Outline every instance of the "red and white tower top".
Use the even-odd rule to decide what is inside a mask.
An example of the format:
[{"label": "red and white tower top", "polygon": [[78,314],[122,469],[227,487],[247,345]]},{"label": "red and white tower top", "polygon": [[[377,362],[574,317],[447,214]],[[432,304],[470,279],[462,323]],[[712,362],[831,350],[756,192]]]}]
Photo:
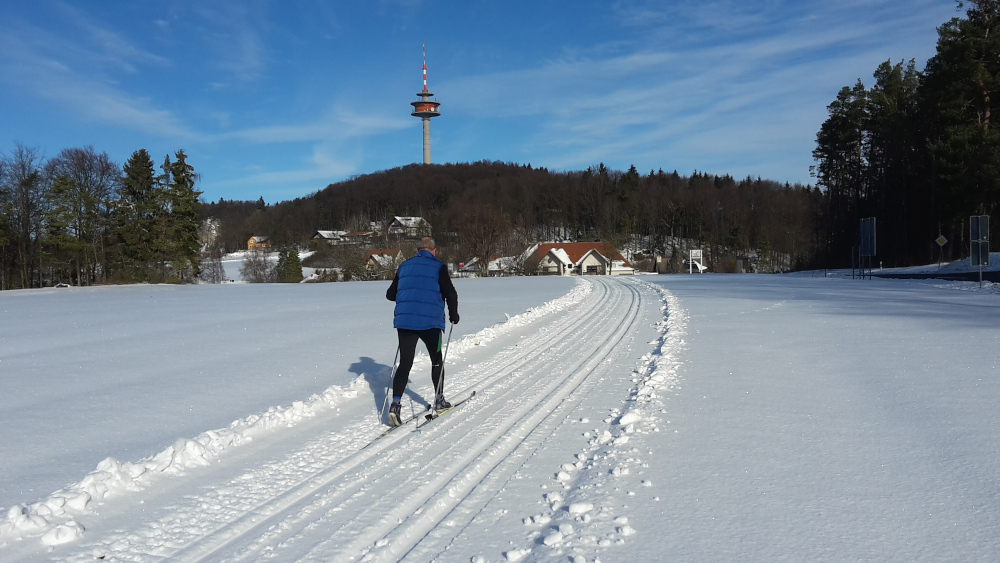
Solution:
[{"label": "red and white tower top", "polygon": [[427,72],[425,48],[424,46],[423,67],[423,90],[417,94],[422,99],[410,103],[414,106],[414,110],[411,115],[423,118],[430,118],[440,115],[437,109],[440,104],[436,101],[430,99],[433,94],[428,90],[427,83]]},{"label": "red and white tower top", "polygon": [[423,51],[423,92],[428,92],[427,85],[427,75],[426,56],[426,52],[425,45],[422,45]]}]

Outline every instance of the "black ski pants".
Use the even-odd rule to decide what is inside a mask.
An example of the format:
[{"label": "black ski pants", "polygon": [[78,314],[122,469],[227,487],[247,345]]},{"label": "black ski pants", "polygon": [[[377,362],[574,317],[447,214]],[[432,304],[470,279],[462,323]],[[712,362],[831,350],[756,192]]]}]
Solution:
[{"label": "black ski pants", "polygon": [[442,367],[442,331],[438,329],[415,330],[397,329],[399,341],[399,350],[400,358],[393,384],[393,397],[402,397],[407,385],[409,373],[412,367],[418,340],[423,341],[429,353],[432,365],[431,375],[435,391],[443,393],[444,385]]}]

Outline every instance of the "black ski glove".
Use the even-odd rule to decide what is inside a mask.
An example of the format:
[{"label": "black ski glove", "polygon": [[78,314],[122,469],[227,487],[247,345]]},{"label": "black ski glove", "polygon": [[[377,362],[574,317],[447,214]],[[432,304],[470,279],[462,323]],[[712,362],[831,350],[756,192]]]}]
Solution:
[{"label": "black ski glove", "polygon": [[458,324],[460,318],[458,313],[457,311],[455,312],[450,312],[449,317],[450,322],[453,324]]}]

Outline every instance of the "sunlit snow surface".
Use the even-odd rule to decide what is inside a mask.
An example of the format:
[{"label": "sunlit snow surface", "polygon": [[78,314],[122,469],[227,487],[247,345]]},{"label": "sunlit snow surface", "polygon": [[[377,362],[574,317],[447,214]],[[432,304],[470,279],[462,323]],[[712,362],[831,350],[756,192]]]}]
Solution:
[{"label": "sunlit snow surface", "polygon": [[[560,561],[803,561],[996,560],[1000,554],[998,534],[1000,293],[997,286],[935,281],[855,280],[817,275],[741,276],[704,274],[627,278],[517,278],[457,281],[463,318],[452,338],[447,367],[450,397],[477,390],[477,397],[418,432],[407,426],[371,444],[384,427],[378,416],[396,346],[384,282],[309,285],[143,286],[0,293],[0,429],[0,502],[9,509],[0,522],[0,560],[143,561],[183,560]],[[415,364],[405,408],[430,395],[427,360]]]}]

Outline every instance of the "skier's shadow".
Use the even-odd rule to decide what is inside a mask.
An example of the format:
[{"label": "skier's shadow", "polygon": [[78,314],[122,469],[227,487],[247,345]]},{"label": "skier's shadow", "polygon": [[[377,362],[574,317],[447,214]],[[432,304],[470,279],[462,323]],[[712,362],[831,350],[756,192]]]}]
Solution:
[{"label": "skier's shadow", "polygon": [[[367,382],[371,391],[376,411],[382,411],[383,405],[387,405],[386,398],[386,391],[390,383],[389,379],[392,372],[392,366],[381,364],[368,357],[361,357],[358,362],[351,364],[348,369],[352,373],[363,376]],[[425,406],[428,402],[408,387],[404,393],[413,401]]]}]

